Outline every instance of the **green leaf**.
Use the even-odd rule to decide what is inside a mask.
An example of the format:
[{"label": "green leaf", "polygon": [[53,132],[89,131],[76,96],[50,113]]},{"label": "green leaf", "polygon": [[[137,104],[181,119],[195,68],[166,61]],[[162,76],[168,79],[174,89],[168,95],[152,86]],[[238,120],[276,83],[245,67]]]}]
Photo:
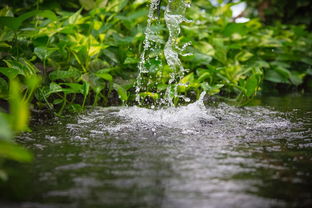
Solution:
[{"label": "green leaf", "polygon": [[199,43],[194,46],[200,51],[200,52],[209,56],[213,56],[215,53],[214,47],[210,44],[209,43],[204,41],[199,41],[201,42],[197,42]]},{"label": "green leaf", "polygon": [[128,99],[127,91],[121,86],[115,83],[114,82],[113,87],[117,92],[119,96],[119,98],[123,101],[127,101]]},{"label": "green leaf", "polygon": [[2,67],[0,67],[0,73],[1,73],[10,79],[14,79],[19,73],[20,75],[20,71],[14,68]]},{"label": "green leaf", "polygon": [[[22,58],[17,59],[19,60],[4,60],[5,64],[6,63],[9,68],[12,68],[18,71],[18,74],[26,76],[26,75],[30,75],[38,73],[39,71],[29,60]],[[16,73],[15,71],[14,73]]]},{"label": "green leaf", "polygon": [[0,77],[0,98],[3,98],[7,96],[8,94],[9,87],[7,81]]},{"label": "green leaf", "polygon": [[64,100],[62,99],[54,99],[53,102],[54,105],[57,105],[63,103]]},{"label": "green leaf", "polygon": [[223,39],[219,38],[215,38],[212,40],[212,44],[215,50],[214,58],[219,61],[223,64],[226,64],[227,62],[227,49],[225,45],[224,44]]},{"label": "green leaf", "polygon": [[127,57],[124,62],[124,64],[136,64],[140,61],[138,59],[130,57]]},{"label": "green leaf", "polygon": [[96,76],[105,80],[112,82],[113,80],[113,78],[110,74],[106,73],[102,73],[98,71],[99,72],[95,73]]},{"label": "green leaf", "polygon": [[16,80],[11,80],[10,82],[9,95],[10,113],[11,127],[15,132],[19,132],[27,130],[28,128],[29,115],[28,104],[22,97],[21,91],[21,87],[20,83]]},{"label": "green leaf", "polygon": [[293,71],[295,72],[292,72],[290,76],[290,80],[292,83],[293,84],[296,86],[298,86],[302,84],[303,82],[304,74],[298,74],[300,73]]},{"label": "green leaf", "polygon": [[82,112],[83,109],[81,105],[77,104],[69,104],[67,107],[67,108],[70,112],[77,113]]},{"label": "green leaf", "polygon": [[29,152],[24,148],[12,142],[1,140],[0,141],[0,157],[4,157],[4,158],[21,162],[29,162],[33,159],[32,154]]},{"label": "green leaf", "polygon": [[75,93],[79,93],[83,94],[83,86],[82,84],[74,83],[63,83],[61,84],[70,88],[63,88],[63,92],[67,94]]},{"label": "green leaf", "polygon": [[79,0],[79,1],[81,5],[84,9],[89,10],[94,9],[96,6],[96,2],[93,0]]},{"label": "green leaf", "polygon": [[179,92],[186,92],[187,88],[188,90],[189,85],[193,83],[194,79],[194,73],[191,73],[187,75],[180,80],[178,88]]},{"label": "green leaf", "polygon": [[242,51],[236,55],[235,58],[237,60],[241,62],[243,62],[248,61],[251,57],[255,56],[253,54],[248,51]]},{"label": "green leaf", "polygon": [[248,78],[245,85],[246,92],[246,96],[249,97],[253,95],[254,95],[257,90],[259,86],[258,80],[258,76],[255,74],[254,74]]},{"label": "green leaf", "polygon": [[60,80],[67,81],[65,80],[71,78],[76,80],[80,78],[81,76],[81,72],[77,69],[71,67],[68,71],[58,70],[51,72],[49,75],[50,80],[54,81],[56,80]]},{"label": "green leaf", "polygon": [[76,24],[76,23],[79,19],[80,17],[81,19],[81,15],[80,14],[82,10],[82,8],[80,9],[68,18],[68,23],[71,24]]},{"label": "green leaf", "polygon": [[209,65],[212,60],[212,57],[208,55],[201,53],[194,52],[192,55],[184,58],[185,60],[191,62],[195,65],[197,66],[204,65]]},{"label": "green leaf", "polygon": [[49,89],[47,92],[47,96],[49,96],[51,94],[59,92],[63,92],[63,88],[54,82],[52,82],[51,84],[50,82]]},{"label": "green leaf", "polygon": [[268,81],[270,81],[276,83],[284,83],[288,84],[290,83],[287,78],[286,78],[279,73],[274,70],[269,70],[267,71],[266,71],[264,79]]},{"label": "green leaf", "polygon": [[161,96],[157,93],[149,92],[142,92],[141,94],[140,92],[140,97],[144,97],[142,98],[146,97],[150,97],[154,99],[159,99],[160,97]]},{"label": "green leaf", "polygon": [[248,32],[248,28],[246,27],[244,23],[229,23],[229,25],[228,23],[224,29],[223,34],[228,37],[231,37],[233,34],[238,33],[236,34],[244,35]]},{"label": "green leaf", "polygon": [[0,114],[0,141],[3,140],[9,140],[13,137],[13,133],[10,127],[9,122],[9,118],[8,120],[9,116],[7,114],[1,113]]},{"label": "green leaf", "polygon": [[57,48],[48,48],[44,46],[38,46],[40,47],[36,47],[34,50],[34,53],[43,61],[45,60],[57,50]]},{"label": "green leaf", "polygon": [[89,83],[84,81],[83,84],[82,94],[86,97],[89,93],[90,88],[90,84]]},{"label": "green leaf", "polygon": [[18,30],[21,26],[24,21],[31,17],[38,16],[45,17],[50,19],[53,21],[57,20],[57,18],[55,14],[52,11],[48,10],[32,10],[34,11],[27,12],[18,17],[12,17],[4,16],[0,17],[0,25],[4,25],[13,30]]},{"label": "green leaf", "polygon": [[13,47],[5,42],[2,42],[1,40],[0,44],[0,48],[11,48]]},{"label": "green leaf", "polygon": [[207,79],[211,77],[212,76],[209,72],[205,72],[203,73],[202,73],[200,77],[199,77],[197,81],[200,82],[202,82]]},{"label": "green leaf", "polygon": [[212,95],[219,93],[221,88],[225,85],[221,84],[219,84],[212,86],[211,86],[206,82],[202,83],[200,85],[203,90],[207,92],[207,94]]}]

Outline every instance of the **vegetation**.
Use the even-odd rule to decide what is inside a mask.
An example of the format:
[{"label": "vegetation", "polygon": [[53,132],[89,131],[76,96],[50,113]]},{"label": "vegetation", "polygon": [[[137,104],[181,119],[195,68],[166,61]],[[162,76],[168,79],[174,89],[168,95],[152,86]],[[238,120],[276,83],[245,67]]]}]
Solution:
[{"label": "vegetation", "polygon": [[310,14],[312,7],[312,2],[309,0],[294,0],[290,1],[270,0],[246,0],[247,4],[252,11],[251,12],[253,16],[259,16],[265,23],[269,24],[273,24],[276,22],[280,22],[286,24],[305,24],[310,31],[312,28],[312,18]]},{"label": "vegetation", "polygon": [[[28,130],[29,109],[47,110],[61,116],[63,112],[80,112],[88,105],[99,105],[134,104],[134,85],[136,80],[137,66],[142,48],[149,1],[145,0],[98,0],[62,1],[24,0],[22,6],[19,1],[2,1],[0,13],[0,113],[0,165],[7,159],[22,161],[30,161],[31,155],[13,142],[14,134]],[[219,95],[236,103],[245,104],[262,89],[267,87],[274,88],[312,90],[312,60],[312,34],[307,30],[305,25],[287,25],[279,23],[266,27],[257,17],[245,23],[233,23],[231,7],[234,3],[230,3],[215,7],[206,0],[192,0],[192,7],[188,9],[187,16],[192,22],[183,24],[181,37],[178,44],[193,43],[186,49],[194,55],[182,57],[184,66],[189,71],[181,81],[185,86],[179,88],[179,93],[199,96],[200,92],[205,91],[210,95]],[[162,73],[169,75],[158,81],[156,77],[148,81],[151,89],[164,89],[169,79],[170,68],[163,64]],[[166,41],[168,34],[162,19],[156,28]],[[160,96],[149,90],[148,95],[155,99]],[[0,178],[5,179],[5,171],[0,171]]]}]

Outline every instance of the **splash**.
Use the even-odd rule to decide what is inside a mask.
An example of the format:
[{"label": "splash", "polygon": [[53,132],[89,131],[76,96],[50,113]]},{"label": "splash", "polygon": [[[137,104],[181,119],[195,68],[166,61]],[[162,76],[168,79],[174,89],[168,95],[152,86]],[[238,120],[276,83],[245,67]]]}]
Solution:
[{"label": "splash", "polygon": [[[159,24],[159,11],[161,0],[152,0],[151,3],[148,18],[147,27],[145,33],[144,48],[140,58],[140,61],[138,66],[139,70],[136,86],[136,100],[139,105],[142,105],[142,94],[149,95],[153,95],[152,91],[156,91],[157,94],[163,95],[158,104],[170,106],[174,106],[179,98],[186,98],[178,95],[178,88],[181,84],[180,81],[187,70],[184,68],[179,56],[186,56],[191,54],[183,54],[184,50],[192,43],[187,43],[180,47],[179,48],[178,41],[181,30],[180,26],[182,22],[191,22],[185,18],[185,11],[190,5],[189,1],[185,0],[169,0],[165,9],[164,17],[165,23],[169,33],[168,38],[165,44],[156,25]],[[166,76],[162,72],[164,67],[162,61],[162,57],[164,57],[170,69],[169,76],[167,83],[163,84],[166,85],[165,95],[159,90],[158,86],[151,86],[151,80],[161,80]],[[161,50],[163,46],[163,51]]]},{"label": "splash", "polygon": [[209,110],[205,106],[203,100],[206,93],[204,91],[200,97],[197,101],[186,106],[172,107],[157,109],[158,110],[153,109],[143,108],[135,106],[121,109],[117,114],[118,116],[125,117],[131,120],[132,123],[136,123],[147,124],[153,126],[164,126],[173,128],[186,129],[184,130],[195,128],[200,120],[211,121],[215,120],[216,118],[210,114]]}]

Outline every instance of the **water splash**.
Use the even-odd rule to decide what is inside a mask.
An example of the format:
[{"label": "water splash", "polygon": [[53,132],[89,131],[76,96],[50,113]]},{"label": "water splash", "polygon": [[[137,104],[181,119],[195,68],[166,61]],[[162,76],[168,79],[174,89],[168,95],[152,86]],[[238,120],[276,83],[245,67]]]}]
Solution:
[{"label": "water splash", "polygon": [[[178,45],[178,41],[181,31],[180,24],[183,22],[191,22],[185,18],[185,11],[190,5],[189,0],[169,0],[165,10],[164,18],[169,34],[167,42],[165,44],[158,32],[152,25],[159,23],[159,11],[161,0],[152,0],[149,11],[147,27],[145,32],[144,49],[141,55],[138,67],[139,69],[136,86],[136,100],[139,105],[142,105],[141,93],[149,91],[150,79],[158,79],[154,77],[163,77],[162,70],[163,65],[161,57],[162,59],[163,55],[167,63],[170,68],[169,79],[166,84],[167,84],[166,91],[164,97],[160,100],[158,104],[170,106],[174,106],[176,100],[183,96],[178,96],[178,86],[181,85],[180,81],[183,77],[186,71],[183,66],[179,56],[185,56],[191,54],[183,54],[184,50],[192,43],[187,43],[180,47]],[[152,89],[160,94],[160,90],[156,89]],[[163,53],[161,52],[162,44],[164,44]]]},{"label": "water splash", "polygon": [[211,121],[217,119],[210,114],[208,109],[205,106],[203,100],[206,92],[203,92],[200,97],[200,99],[193,103],[186,106],[172,107],[157,109],[158,110],[153,109],[143,108],[135,106],[121,109],[116,115],[127,118],[131,120],[131,122],[136,123],[146,124],[149,126],[164,126],[174,128],[186,129],[184,130],[195,128],[200,120]]}]

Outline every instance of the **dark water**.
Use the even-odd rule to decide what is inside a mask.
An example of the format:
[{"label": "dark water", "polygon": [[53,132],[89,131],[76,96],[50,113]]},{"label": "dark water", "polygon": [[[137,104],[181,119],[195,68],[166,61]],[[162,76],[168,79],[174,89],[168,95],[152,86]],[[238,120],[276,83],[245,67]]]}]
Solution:
[{"label": "dark water", "polygon": [[9,184],[1,188],[1,196],[0,207],[44,208],[103,207],[199,208],[254,207],[312,207],[312,95],[288,95],[276,97],[264,96],[254,101],[251,107],[237,108],[222,104],[216,107],[203,107],[200,103],[183,108],[157,111],[135,108],[99,108],[77,117],[47,120],[32,127],[33,131],[18,138],[19,142],[30,148],[35,154],[35,162],[17,169],[20,173],[14,173]]}]

